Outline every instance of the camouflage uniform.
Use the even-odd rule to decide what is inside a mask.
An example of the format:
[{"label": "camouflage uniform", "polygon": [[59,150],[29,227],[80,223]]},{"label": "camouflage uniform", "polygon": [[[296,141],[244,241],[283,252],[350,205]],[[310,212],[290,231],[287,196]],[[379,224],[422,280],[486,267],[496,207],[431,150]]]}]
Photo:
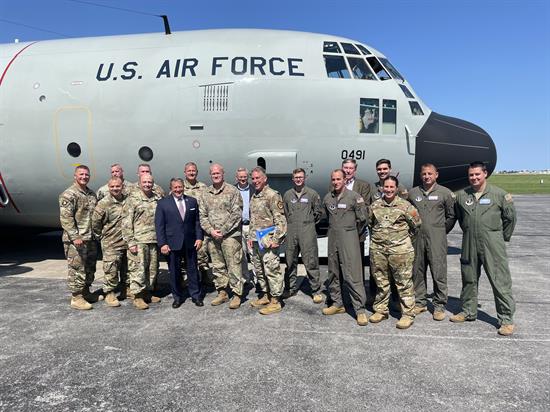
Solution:
[{"label": "camouflage uniform", "polygon": [[122,236],[123,207],[125,202],[126,197],[122,194],[122,199],[118,200],[109,193],[99,201],[94,210],[92,221],[92,226],[95,237],[101,241],[101,246],[103,254],[103,260],[104,282],[103,291],[106,293],[113,292],[119,285],[119,278],[125,289],[129,287],[127,255],[127,245]]},{"label": "camouflage uniform", "polygon": [[447,303],[447,235],[455,224],[454,211],[455,195],[448,189],[435,183],[429,192],[424,191],[423,186],[414,187],[409,193],[409,202],[416,207],[422,220],[422,224],[414,242],[415,250],[415,258],[413,274],[413,279],[415,291],[416,307],[427,307],[427,282],[426,275],[429,264],[433,280],[434,298],[433,296],[434,311],[444,311]]},{"label": "camouflage uniform", "polygon": [[[92,214],[97,202],[96,195],[88,188],[82,190],[75,182],[59,196],[60,220],[63,231],[62,239],[65,253],[68,263],[68,286],[70,291],[74,294],[81,294],[93,284],[95,274],[97,255],[97,244],[93,237],[92,226]],[[83,242],[81,246],[77,248],[72,242],[77,239],[81,239]]]},{"label": "camouflage uniform", "polygon": [[[373,202],[377,200],[383,198],[383,189],[382,185],[379,181],[372,183],[371,192],[371,196],[370,203],[375,203]],[[399,197],[405,200],[407,200],[409,195],[407,188],[401,184],[399,184],[398,187],[398,191],[397,193]]]},{"label": "camouflage uniform", "polygon": [[[201,195],[207,190],[208,186],[203,183],[198,181],[197,180],[195,184],[191,184],[186,178],[184,181],[184,194],[191,197],[194,197],[197,201],[199,205],[199,212],[201,208]],[[197,252],[197,263],[202,276],[204,276],[204,273],[208,271],[209,267],[208,256],[208,239],[206,236],[201,247]],[[182,271],[185,272],[184,264],[182,267]]]},{"label": "camouflage uniform", "polygon": [[[142,192],[138,182],[134,183],[129,182],[125,185],[128,191],[128,195],[131,196],[139,195]],[[159,185],[155,183],[154,183],[152,191],[159,199],[165,197],[165,192],[163,188]]]},{"label": "camouflage uniform", "polygon": [[315,224],[319,222],[322,213],[321,200],[319,194],[314,190],[305,185],[299,193],[294,188],[289,190],[284,194],[283,199],[285,214],[287,219],[288,229],[286,241],[286,251],[285,255],[287,267],[285,273],[285,289],[292,293],[299,291],[300,286],[297,282],[297,274],[298,256],[301,251],[303,261],[310,283],[311,289],[314,294],[318,293],[321,287],[320,278],[318,250],[317,235],[315,228]]},{"label": "camouflage uniform", "polygon": [[[96,193],[97,197],[98,202],[99,201],[111,193],[109,191],[108,183],[98,189]],[[122,193],[126,198],[130,193],[131,188],[129,187],[133,184],[126,182],[124,179],[122,185]]]},{"label": "camouflage uniform", "polygon": [[[131,293],[137,296],[145,291],[151,291],[154,286],[158,268],[158,255],[156,239],[155,222],[155,213],[158,200],[160,200],[160,196],[154,193],[148,198],[141,190],[127,198],[123,208],[123,221],[122,232],[123,238],[128,247],[128,270],[130,281]],[[134,246],[138,246],[138,250],[136,254],[131,253],[129,249]]]},{"label": "camouflage uniform", "polygon": [[373,306],[376,313],[388,314],[388,307],[390,284],[390,279],[393,278],[399,295],[402,315],[415,318],[414,308],[415,304],[414,289],[412,279],[412,272],[414,257],[414,250],[411,235],[415,234],[421,224],[421,220],[417,210],[407,201],[397,196],[389,204],[383,199],[376,200],[369,209],[368,224],[371,230],[370,248],[371,264],[371,272],[375,278],[378,289]]},{"label": "camouflage uniform", "polygon": [[323,205],[329,221],[328,238],[328,287],[333,306],[340,307],[344,306],[342,294],[342,281],[345,285],[350,295],[352,305],[357,315],[365,313],[366,293],[363,279],[362,268],[363,267],[359,245],[359,235],[364,229],[367,217],[367,213],[364,199],[354,191],[344,188],[339,195],[332,191],[326,194],[323,200]]},{"label": "camouflage uniform", "polygon": [[[215,286],[217,290],[224,290],[229,286],[235,295],[242,296],[244,282],[241,265],[243,255],[241,241],[242,241],[241,224],[243,202],[239,191],[233,186],[223,182],[219,190],[210,185],[201,195],[200,218],[200,223],[207,239],[208,248],[211,258]],[[212,230],[220,230],[223,236],[221,240],[212,239],[211,234]]]},{"label": "camouflage uniform", "polygon": [[461,301],[466,319],[473,320],[477,318],[478,289],[478,282],[481,272],[481,265],[484,268],[493,290],[498,320],[502,325],[513,324],[513,317],[515,310],[515,304],[512,294],[512,282],[508,262],[505,243],[510,240],[516,223],[516,214],[512,196],[501,189],[491,185],[487,184],[486,188],[476,199],[476,192],[470,187],[457,192],[457,197],[455,205],[456,216],[463,231],[461,263],[462,281]]},{"label": "camouflage uniform", "polygon": [[252,261],[255,272],[257,276],[260,289],[264,294],[267,293],[272,297],[279,298],[282,294],[284,286],[284,277],[281,271],[279,259],[279,247],[273,248],[266,248],[260,249],[256,236],[256,231],[270,227],[275,225],[275,230],[262,239],[262,243],[267,244],[272,241],[280,245],[286,236],[287,226],[282,199],[279,193],[266,185],[260,192],[253,195],[250,200],[250,222],[249,235],[253,240],[253,246]]}]

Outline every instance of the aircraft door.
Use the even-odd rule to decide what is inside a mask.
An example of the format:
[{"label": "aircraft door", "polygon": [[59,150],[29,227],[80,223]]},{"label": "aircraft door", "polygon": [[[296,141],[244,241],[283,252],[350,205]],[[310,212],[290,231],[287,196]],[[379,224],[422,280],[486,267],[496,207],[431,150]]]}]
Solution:
[{"label": "aircraft door", "polygon": [[95,171],[92,146],[92,116],[91,112],[87,107],[79,106],[61,107],[55,114],[54,119],[54,132],[57,162],[59,170],[62,176],[69,180],[73,180],[74,168],[80,164],[84,164],[90,167],[93,176]]},{"label": "aircraft door", "polygon": [[266,170],[268,177],[268,185],[282,194],[292,186],[291,178],[292,176],[292,172],[297,166],[297,152],[293,151],[283,152],[271,152],[264,151],[260,152],[248,153],[248,169],[251,170],[257,166],[261,166]]}]

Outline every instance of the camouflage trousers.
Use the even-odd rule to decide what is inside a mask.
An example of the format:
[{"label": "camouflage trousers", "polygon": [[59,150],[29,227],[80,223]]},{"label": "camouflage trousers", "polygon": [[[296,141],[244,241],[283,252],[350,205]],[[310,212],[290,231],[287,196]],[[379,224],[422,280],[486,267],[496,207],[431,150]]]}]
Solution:
[{"label": "camouflage trousers", "polygon": [[252,260],[254,271],[256,274],[259,286],[262,292],[270,295],[274,297],[280,297],[282,294],[284,286],[284,276],[280,267],[279,252],[279,248],[269,249],[265,248],[261,251],[258,245],[258,242],[254,241],[253,246]]},{"label": "camouflage trousers", "polygon": [[103,253],[103,260],[104,282],[103,291],[106,293],[113,292],[119,285],[124,288],[128,288],[130,285],[128,274],[128,266],[127,249],[117,250],[110,249],[106,247],[102,247]]},{"label": "camouflage trousers", "polygon": [[390,293],[390,289],[391,279],[393,279],[399,295],[401,311],[403,315],[415,318],[414,311],[415,301],[414,288],[412,278],[412,272],[414,257],[414,253],[392,254],[370,249],[371,269],[371,273],[376,282],[377,287],[377,291],[373,306],[375,312],[388,314],[388,304]]},{"label": "camouflage trousers", "polygon": [[128,273],[130,281],[130,289],[132,294],[137,295],[146,291],[152,291],[158,271],[159,265],[157,246],[156,242],[146,244],[137,244],[138,250],[136,254],[133,254],[129,249],[127,253],[128,261]]},{"label": "camouflage trousers", "polygon": [[74,294],[78,293],[82,293],[85,287],[90,287],[94,281],[95,275],[97,256],[97,245],[96,241],[89,240],[91,241],[84,241],[81,247],[75,247],[73,243],[64,242],[64,251],[68,264],[68,279],[67,281],[69,290]]},{"label": "camouflage trousers", "polygon": [[217,290],[225,289],[229,286],[233,293],[242,297],[244,282],[241,265],[243,251],[242,253],[241,236],[225,238],[220,241],[212,239],[208,240],[208,250],[210,254],[212,270],[214,277],[214,283]]},{"label": "camouflage trousers", "polygon": [[248,260],[248,256],[250,256],[250,261],[252,261],[251,254],[252,250],[249,250],[247,241],[249,234],[249,225],[244,225],[243,223],[242,228],[242,250],[241,269],[245,282],[248,282],[255,286],[256,282],[256,277],[254,271],[249,270]]}]

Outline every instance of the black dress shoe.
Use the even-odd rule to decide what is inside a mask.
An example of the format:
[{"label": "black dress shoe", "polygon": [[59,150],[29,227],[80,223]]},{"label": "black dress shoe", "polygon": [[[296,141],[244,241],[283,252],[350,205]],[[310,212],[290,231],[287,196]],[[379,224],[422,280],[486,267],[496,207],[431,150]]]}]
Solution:
[{"label": "black dress shoe", "polygon": [[198,299],[192,298],[192,302],[197,306],[200,307],[204,306],[203,300],[202,299]]},{"label": "black dress shoe", "polygon": [[172,308],[176,309],[180,307],[182,304],[182,302],[180,301],[174,301],[172,304]]}]

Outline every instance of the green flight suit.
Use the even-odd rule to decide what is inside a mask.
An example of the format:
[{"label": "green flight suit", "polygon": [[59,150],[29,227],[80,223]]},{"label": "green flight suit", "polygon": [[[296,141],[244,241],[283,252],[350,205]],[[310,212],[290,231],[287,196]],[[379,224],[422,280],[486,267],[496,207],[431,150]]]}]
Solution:
[{"label": "green flight suit", "polygon": [[516,222],[516,213],[511,195],[497,187],[487,184],[486,188],[477,200],[475,190],[469,187],[458,192],[455,207],[455,213],[463,232],[461,262],[462,282],[461,301],[466,319],[472,320],[477,318],[478,290],[478,283],[481,272],[482,265],[487,275],[493,291],[498,319],[502,325],[513,324],[513,317],[515,310],[515,303],[512,296],[512,284],[505,244],[511,238]]},{"label": "green flight suit", "polygon": [[432,276],[434,293],[433,302],[435,311],[444,311],[447,303],[448,294],[447,281],[447,235],[453,227],[455,222],[455,215],[454,211],[455,195],[448,189],[435,183],[428,193],[422,186],[417,186],[410,191],[408,200],[417,209],[422,221],[420,229],[416,236],[414,244],[415,250],[415,258],[413,270],[413,278],[415,293],[416,306],[423,307],[427,306],[427,270],[429,265]]},{"label": "green flight suit", "polygon": [[359,244],[359,235],[364,229],[367,219],[367,210],[364,199],[355,192],[345,188],[339,197],[333,190],[324,196],[323,205],[329,221],[328,238],[328,285],[330,296],[334,306],[343,306],[342,290],[341,286],[342,280],[349,292],[352,305],[357,315],[365,312],[366,294],[362,272],[362,262]]},{"label": "green flight suit", "polygon": [[285,290],[295,293],[300,289],[300,285],[297,281],[297,274],[298,256],[301,252],[303,262],[309,279],[312,293],[318,293],[321,287],[320,279],[317,234],[315,228],[315,224],[319,222],[322,213],[321,200],[319,194],[314,190],[305,185],[299,193],[293,188],[287,191],[283,197],[284,208],[287,221],[286,253],[285,254],[287,268],[285,272]]}]

